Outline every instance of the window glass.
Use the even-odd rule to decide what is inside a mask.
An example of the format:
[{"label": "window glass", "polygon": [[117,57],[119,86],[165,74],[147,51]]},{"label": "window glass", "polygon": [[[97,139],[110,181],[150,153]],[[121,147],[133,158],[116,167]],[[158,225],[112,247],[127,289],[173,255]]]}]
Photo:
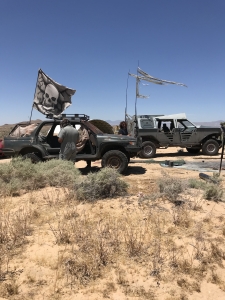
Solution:
[{"label": "window glass", "polygon": [[181,122],[183,123],[185,127],[190,128],[195,128],[194,124],[193,124],[187,120],[185,120]]}]

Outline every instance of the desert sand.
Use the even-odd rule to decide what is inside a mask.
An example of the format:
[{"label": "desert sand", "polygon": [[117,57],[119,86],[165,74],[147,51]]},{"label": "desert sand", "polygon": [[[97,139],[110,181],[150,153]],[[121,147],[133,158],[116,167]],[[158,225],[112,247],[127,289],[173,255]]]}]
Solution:
[{"label": "desert sand", "polygon": [[[185,205],[178,207],[159,195],[158,180],[164,176],[182,180],[193,178],[197,180],[201,171],[211,176],[218,171],[220,156],[210,157],[200,155],[192,156],[178,148],[160,149],[153,161],[157,162],[168,160],[173,161],[182,160],[199,164],[199,169],[195,170],[182,167],[164,167],[157,163],[147,163],[142,159],[131,159],[127,172],[121,178],[129,184],[128,195],[111,199],[102,199],[93,203],[83,202],[69,199],[68,192],[60,188],[48,188],[2,199],[0,203],[0,214],[1,218],[19,211],[23,218],[27,218],[27,235],[22,244],[7,256],[7,248],[0,258],[0,299],[33,299],[94,300],[107,299],[120,300],[143,299],[191,300],[200,299],[208,300],[225,299],[225,242],[225,203],[205,200],[201,191],[192,189],[180,196]],[[120,252],[116,253],[116,242],[120,236],[125,246]],[[95,172],[101,167],[101,161],[92,162],[91,172]],[[85,163],[81,161],[74,165],[86,175],[84,169]],[[222,188],[224,188],[225,170],[221,170]],[[65,239],[59,242],[59,237],[64,238],[65,232],[69,235],[70,242]],[[1,159],[0,163],[8,163],[8,159]],[[95,264],[99,258],[102,264]],[[76,237],[77,243],[71,242]],[[93,248],[95,241],[97,246]]]}]

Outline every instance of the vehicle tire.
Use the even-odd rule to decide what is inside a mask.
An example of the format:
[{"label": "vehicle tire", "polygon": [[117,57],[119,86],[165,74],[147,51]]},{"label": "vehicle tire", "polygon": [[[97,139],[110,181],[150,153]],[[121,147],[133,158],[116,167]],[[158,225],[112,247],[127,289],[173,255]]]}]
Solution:
[{"label": "vehicle tire", "polygon": [[32,163],[37,163],[42,161],[36,154],[32,153],[28,153],[24,155],[23,154],[23,159],[30,159]]},{"label": "vehicle tire", "polygon": [[142,149],[139,155],[142,158],[151,158],[155,156],[156,152],[156,146],[153,142],[149,141],[147,141],[142,143]]},{"label": "vehicle tire", "polygon": [[101,165],[102,163],[102,167],[108,167],[116,169],[119,173],[124,173],[126,170],[128,166],[128,160],[126,155],[122,152],[118,150],[110,150],[103,155]]},{"label": "vehicle tire", "polygon": [[199,148],[187,148],[185,149],[189,152],[187,153],[194,154],[198,154],[199,153],[201,149]]},{"label": "vehicle tire", "polygon": [[130,156],[128,155],[126,155],[128,163],[129,165],[130,161]]},{"label": "vehicle tire", "polygon": [[217,141],[213,139],[210,139],[208,140],[203,144],[202,149],[203,154],[206,155],[210,156],[217,155],[219,150],[219,145]]}]

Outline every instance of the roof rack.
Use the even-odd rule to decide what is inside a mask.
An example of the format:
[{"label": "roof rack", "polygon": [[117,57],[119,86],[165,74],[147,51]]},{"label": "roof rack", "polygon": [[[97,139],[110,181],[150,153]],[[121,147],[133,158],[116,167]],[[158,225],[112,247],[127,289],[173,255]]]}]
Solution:
[{"label": "roof rack", "polygon": [[76,121],[78,122],[83,121],[87,121],[91,118],[88,115],[84,114],[62,114],[56,117],[55,118],[53,114],[48,114],[47,113],[46,118],[52,119],[61,120],[64,118],[68,118],[67,119]]}]

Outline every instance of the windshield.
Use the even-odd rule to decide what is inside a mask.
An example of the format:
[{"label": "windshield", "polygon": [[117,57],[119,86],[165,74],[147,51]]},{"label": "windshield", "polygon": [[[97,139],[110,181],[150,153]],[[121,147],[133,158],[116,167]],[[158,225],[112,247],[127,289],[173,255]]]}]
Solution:
[{"label": "windshield", "polygon": [[[192,129],[197,127],[189,121],[187,120],[178,120],[178,122],[182,124],[184,127],[188,128],[192,128]],[[178,123],[178,127],[181,127],[179,125]]]}]

